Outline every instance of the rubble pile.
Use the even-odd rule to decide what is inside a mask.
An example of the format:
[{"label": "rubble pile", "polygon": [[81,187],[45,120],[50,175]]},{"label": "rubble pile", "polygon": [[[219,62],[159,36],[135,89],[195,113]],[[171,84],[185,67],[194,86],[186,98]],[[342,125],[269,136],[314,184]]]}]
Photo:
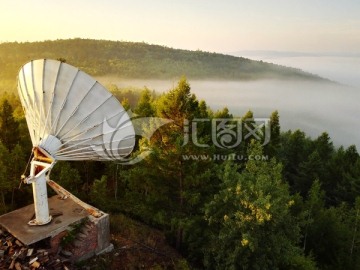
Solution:
[{"label": "rubble pile", "polygon": [[44,269],[49,270],[70,270],[71,260],[65,256],[62,252],[58,252],[54,254],[51,249],[46,247],[46,244],[41,245],[39,244],[27,246],[22,243],[12,235],[6,231],[0,228],[0,269],[29,270],[40,270]]}]

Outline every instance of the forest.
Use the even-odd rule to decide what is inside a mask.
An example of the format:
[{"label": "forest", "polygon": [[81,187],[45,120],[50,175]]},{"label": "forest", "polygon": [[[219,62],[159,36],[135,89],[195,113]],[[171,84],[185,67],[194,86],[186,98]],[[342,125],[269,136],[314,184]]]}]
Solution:
[{"label": "forest", "polygon": [[194,51],[174,49],[163,46],[132,42],[83,39],[77,38],[73,39],[36,42],[26,42],[20,43],[16,42],[0,43],[0,91],[15,92],[17,87],[14,81],[21,66],[28,61],[42,58],[59,59],[66,59],[67,63],[77,67],[93,76],[114,75],[119,78],[154,79],[176,79],[184,75],[191,79],[242,80],[272,79],[276,78],[289,80],[294,79],[299,79],[315,81],[326,81],[318,76],[296,69],[249,59],[216,53],[205,52],[200,50]]},{"label": "forest", "polygon": [[[174,88],[162,94],[146,89],[121,89],[114,85],[107,86],[127,110],[131,109],[137,117],[157,117],[169,119],[173,121],[161,127],[149,138],[138,137],[132,157],[136,157],[147,148],[152,152],[141,161],[132,165],[126,165],[120,162],[58,162],[51,173],[51,178],[59,183],[83,200],[96,206],[115,217],[120,214],[159,230],[166,236],[166,241],[180,253],[185,261],[180,269],[308,269],[355,269],[360,269],[360,215],[360,156],[355,146],[346,147],[335,146],[326,132],[313,139],[300,130],[282,130],[279,121],[281,116],[276,110],[269,116],[270,142],[262,146],[264,130],[257,130],[258,140],[251,137],[243,138],[241,143],[230,149],[217,147],[211,137],[211,121],[200,121],[197,126],[197,143],[191,140],[185,143],[187,122],[196,119],[230,119],[235,122],[239,117],[243,120],[242,125],[254,119],[254,112],[249,111],[243,116],[234,116],[226,107],[216,112],[191,92],[191,86],[186,78],[182,77]],[[5,213],[32,202],[31,188],[20,184],[20,176],[26,173],[28,161],[32,147],[21,106],[15,93],[3,94],[0,107],[0,212]],[[234,154],[244,156],[244,159],[222,158],[205,158],[219,156],[229,157]],[[114,218],[111,226],[121,226]],[[35,46],[46,46],[46,42]],[[63,41],[57,41],[60,48]],[[209,145],[200,148],[198,144]],[[195,127],[189,125],[190,131]]]}]

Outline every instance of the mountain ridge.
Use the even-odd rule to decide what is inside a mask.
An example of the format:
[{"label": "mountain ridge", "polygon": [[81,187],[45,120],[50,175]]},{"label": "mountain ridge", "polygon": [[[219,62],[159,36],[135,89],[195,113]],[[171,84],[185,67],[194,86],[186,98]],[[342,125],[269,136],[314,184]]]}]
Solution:
[{"label": "mountain ridge", "polygon": [[0,43],[0,80],[10,80],[16,77],[18,71],[22,65],[31,60],[42,58],[62,59],[94,76],[115,75],[122,78],[159,79],[179,78],[183,75],[191,79],[256,80],[276,78],[286,80],[297,79],[317,81],[328,81],[328,80],[302,70],[278,65],[225,54],[169,48],[165,46],[134,42],[85,39],[76,38],[74,39],[61,39],[49,41],[27,42],[10,42]]}]

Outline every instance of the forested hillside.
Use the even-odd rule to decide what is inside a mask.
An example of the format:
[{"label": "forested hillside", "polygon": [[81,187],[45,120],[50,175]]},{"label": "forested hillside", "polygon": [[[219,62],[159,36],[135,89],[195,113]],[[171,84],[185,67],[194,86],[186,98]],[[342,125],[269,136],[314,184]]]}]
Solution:
[{"label": "forested hillside", "polygon": [[115,75],[122,78],[129,78],[174,79],[184,75],[191,79],[215,79],[238,80],[251,80],[275,78],[286,79],[323,80],[317,76],[295,69],[258,61],[254,61],[244,58],[208,52],[180,50],[156,45],[151,45],[143,43],[81,39],[18,43],[14,42],[0,44],[0,88],[8,88],[10,92],[15,90],[16,76],[20,67],[28,61],[41,58],[62,59],[92,75]]},{"label": "forested hillside", "polygon": [[[166,241],[178,251],[186,260],[172,261],[166,256],[163,264],[158,261],[141,266],[139,260],[145,256],[133,256],[132,267],[125,265],[123,269],[135,268],[158,269],[167,267],[171,269],[253,269],[310,270],[314,269],[335,270],[342,269],[355,270],[360,268],[360,156],[355,146],[335,148],[327,133],[323,133],[317,138],[309,138],[302,130],[282,131],[279,122],[279,115],[276,111],[270,115],[271,140],[263,147],[264,133],[257,130],[258,139],[245,138],[240,144],[230,149],[218,147],[211,138],[211,119],[231,119],[237,121],[227,108],[215,112],[192,94],[190,84],[183,77],[170,92],[158,95],[146,89],[123,92],[115,86],[111,90],[119,98],[125,108],[133,110],[138,116],[167,118],[174,121],[156,131],[150,139],[138,138],[132,158],[145,150],[151,149],[151,153],[142,161],[133,165],[125,165],[115,162],[59,162],[52,171],[51,178],[70,190],[84,200],[112,214],[112,230],[124,230],[124,215],[157,229],[166,237]],[[16,96],[7,95],[3,97],[0,107],[0,210],[3,213],[32,202],[31,187],[22,185],[19,190],[20,175],[25,170],[31,147],[25,122]],[[196,135],[197,141],[186,139],[188,129],[194,129],[188,123],[195,119],[209,119],[198,123]],[[248,111],[243,117],[242,129],[252,121],[255,112]],[[109,261],[105,269],[116,269]],[[127,222],[126,226],[133,236],[132,227]],[[151,239],[160,238],[148,236],[147,247]],[[228,135],[223,141],[230,143]],[[116,252],[125,252],[120,247]],[[208,146],[199,148],[199,144]]]}]

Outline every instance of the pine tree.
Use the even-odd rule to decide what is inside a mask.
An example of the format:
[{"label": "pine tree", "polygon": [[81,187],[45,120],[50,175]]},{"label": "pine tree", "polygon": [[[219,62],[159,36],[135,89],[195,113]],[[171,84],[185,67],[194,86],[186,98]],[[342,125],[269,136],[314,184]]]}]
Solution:
[{"label": "pine tree", "polygon": [[90,193],[90,198],[93,203],[98,207],[104,210],[108,209],[107,187],[107,178],[106,176],[102,176],[100,180],[96,179],[94,180]]},{"label": "pine tree", "polygon": [[272,157],[276,156],[278,149],[279,151],[279,146],[281,141],[280,132],[280,124],[278,111],[275,111],[271,114],[269,123],[270,127],[270,141],[266,146],[265,144],[264,150],[266,154]]},{"label": "pine tree", "polygon": [[0,140],[4,146],[6,146],[9,150],[13,149],[18,142],[19,142],[19,127],[13,116],[13,109],[7,99],[4,99],[1,105],[0,112]]},{"label": "pine tree", "polygon": [[20,178],[23,172],[26,167],[26,161],[24,157],[24,152],[22,148],[18,143],[12,150],[9,155],[8,170],[8,178],[10,183],[9,188],[11,188],[11,207],[14,208],[15,204],[16,189],[18,188],[20,182]]},{"label": "pine tree", "polygon": [[8,175],[9,162],[9,158],[10,154],[7,148],[0,142],[0,212],[3,213],[7,212],[8,208],[8,205],[5,198],[6,194],[10,191],[12,186],[11,183],[10,179]]},{"label": "pine tree", "polygon": [[140,98],[138,102],[134,111],[138,116],[145,117],[153,117],[155,112],[154,108],[153,110],[152,101],[153,103],[152,96],[150,90],[146,88],[141,93]]},{"label": "pine tree", "polygon": [[[207,116],[205,103],[199,103],[195,96],[190,91],[190,86],[186,79],[182,78],[176,87],[156,100],[156,117],[165,118],[172,121],[155,132],[149,140],[143,138],[139,143],[141,148],[146,147],[152,151],[150,155],[140,163],[124,173],[123,177],[127,191],[125,197],[125,201],[130,204],[129,207],[144,219],[164,227],[169,233],[177,249],[185,249],[184,241],[191,238],[194,220],[198,220],[201,213],[200,209],[209,194],[206,190],[214,186],[209,182],[212,178],[210,172],[212,168],[210,159],[186,160],[188,156],[198,157],[206,151],[206,154],[211,155],[211,148],[204,149],[194,145],[190,139],[186,143],[185,135],[191,133],[191,124],[188,131],[185,126],[195,118]],[[205,136],[206,131],[199,126],[197,136],[202,143],[208,143],[209,136]]]}]

